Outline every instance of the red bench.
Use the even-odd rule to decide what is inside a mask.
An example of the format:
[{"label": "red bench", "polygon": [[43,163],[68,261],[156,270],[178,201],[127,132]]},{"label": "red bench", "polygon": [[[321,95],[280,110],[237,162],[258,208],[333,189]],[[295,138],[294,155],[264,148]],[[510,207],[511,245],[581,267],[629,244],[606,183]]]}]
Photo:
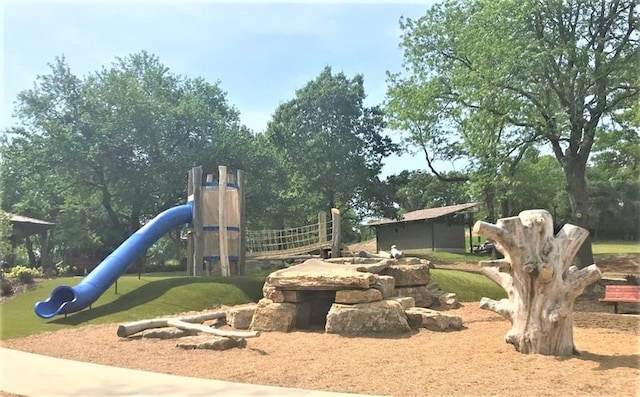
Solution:
[{"label": "red bench", "polygon": [[618,313],[618,303],[640,303],[640,285],[605,285],[605,294],[604,298],[598,300],[602,302],[609,302],[614,304],[615,313]]}]

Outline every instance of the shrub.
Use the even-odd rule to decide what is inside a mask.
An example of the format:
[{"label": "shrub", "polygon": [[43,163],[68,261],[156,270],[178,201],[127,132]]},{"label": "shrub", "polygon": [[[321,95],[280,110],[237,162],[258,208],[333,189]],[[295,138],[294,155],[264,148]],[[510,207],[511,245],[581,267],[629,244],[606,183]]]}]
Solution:
[{"label": "shrub", "polygon": [[29,284],[33,283],[34,278],[43,277],[43,273],[41,269],[30,268],[23,266],[15,266],[6,276],[9,278],[14,278],[18,279],[21,283],[25,284]]},{"label": "shrub", "polygon": [[61,261],[54,265],[54,268],[57,275],[58,276],[63,277],[61,276],[66,276],[71,274],[72,269],[70,265],[65,265],[63,261]]},{"label": "shrub", "polygon": [[13,294],[14,290],[12,285],[10,281],[3,278],[0,282],[0,295],[3,296],[10,296]]},{"label": "shrub", "polygon": [[640,276],[638,276],[633,274],[629,274],[625,276],[625,277],[627,284],[634,285],[640,285]]}]

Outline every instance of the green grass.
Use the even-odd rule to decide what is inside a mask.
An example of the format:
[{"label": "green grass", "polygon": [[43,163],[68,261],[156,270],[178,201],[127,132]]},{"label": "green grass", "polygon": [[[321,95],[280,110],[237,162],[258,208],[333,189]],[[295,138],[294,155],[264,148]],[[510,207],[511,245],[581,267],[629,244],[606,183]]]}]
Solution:
[{"label": "green grass", "polygon": [[439,285],[441,289],[447,292],[455,292],[460,302],[474,302],[478,301],[483,297],[498,299],[505,298],[506,294],[502,288],[486,277],[480,274],[472,273],[463,271],[443,269],[431,269],[431,280]]},{"label": "green grass", "polygon": [[[456,253],[446,252],[433,252],[429,250],[413,250],[407,251],[407,255],[414,256],[432,261],[435,263],[469,263],[476,264],[480,261],[491,259],[489,254]],[[601,241],[592,243],[593,255],[611,255],[640,254],[640,242],[616,241]]]},{"label": "green grass", "polygon": [[595,254],[640,254],[640,242],[616,241],[604,241],[602,242],[594,242],[592,246],[594,255]]},{"label": "green grass", "polygon": [[413,256],[429,260],[435,263],[470,263],[477,264],[479,261],[491,259],[489,254],[456,253],[440,251],[442,252],[434,252],[426,250],[416,250],[407,252],[407,256]]},{"label": "green grass", "polygon": [[81,325],[125,322],[187,311],[199,311],[222,305],[233,305],[256,301],[262,297],[262,286],[265,278],[257,277],[206,278],[186,277],[153,277],[145,275],[139,280],[137,275],[125,275],[118,280],[118,292],[115,294],[115,286],[110,287],[89,309],[47,320],[37,317],[33,310],[34,303],[46,299],[54,288],[59,285],[76,285],[81,278],[62,278],[44,281],[34,289],[26,292],[0,305],[0,339],[14,338]]}]

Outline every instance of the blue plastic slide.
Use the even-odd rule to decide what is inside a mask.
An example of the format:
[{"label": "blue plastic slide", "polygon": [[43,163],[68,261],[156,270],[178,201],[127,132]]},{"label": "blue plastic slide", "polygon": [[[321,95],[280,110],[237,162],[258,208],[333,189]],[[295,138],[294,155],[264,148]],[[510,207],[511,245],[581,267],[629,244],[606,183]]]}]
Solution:
[{"label": "blue plastic slide", "polygon": [[70,313],[82,310],[94,302],[152,245],[163,235],[175,226],[191,222],[192,218],[192,202],[171,208],[161,213],[146,224],[126,240],[81,281],[75,287],[65,286],[59,286],[52,291],[51,295],[47,300],[37,302],[34,307],[35,313],[42,318],[50,318],[56,315]]}]

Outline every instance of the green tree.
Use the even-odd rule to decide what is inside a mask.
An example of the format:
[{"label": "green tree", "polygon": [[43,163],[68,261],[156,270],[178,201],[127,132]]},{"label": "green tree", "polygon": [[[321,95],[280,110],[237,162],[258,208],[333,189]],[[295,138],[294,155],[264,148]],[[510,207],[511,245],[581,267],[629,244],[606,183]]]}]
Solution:
[{"label": "green tree", "polygon": [[630,128],[621,133],[616,133],[604,131],[599,134],[594,145],[594,152],[592,164],[587,171],[590,188],[589,196],[592,216],[590,225],[597,239],[607,239],[640,240],[640,137],[635,129]]},{"label": "green tree", "polygon": [[330,67],[326,67],[316,78],[297,91],[294,99],[280,105],[268,125],[266,134],[281,156],[282,162],[290,176],[286,187],[288,208],[292,211],[286,215],[296,217],[295,224],[315,216],[318,210],[327,210],[333,207],[339,207],[344,214],[368,208],[380,184],[378,176],[382,167],[382,160],[397,148],[383,132],[384,124],[382,112],[378,107],[364,107],[365,96],[362,75],[349,78],[343,73],[333,74]]},{"label": "green tree", "polygon": [[49,74],[38,77],[33,88],[19,93],[16,112],[23,126],[10,129],[0,148],[3,160],[0,176],[3,187],[3,206],[7,209],[20,209],[22,214],[52,219],[63,226],[55,235],[59,246],[72,250],[88,250],[91,245],[103,254],[111,250],[145,222],[162,210],[185,201],[187,172],[192,166],[203,165],[206,172],[213,172],[221,163],[234,169],[250,167],[254,138],[250,131],[240,124],[238,112],[227,103],[226,96],[217,83],[211,84],[199,78],[191,79],[173,74],[153,55],[143,52],[117,60],[110,66],[81,78],[74,75],[62,57],[55,60]]},{"label": "green tree", "polygon": [[[391,185],[393,189],[396,193],[394,201],[398,204],[403,213],[409,212],[422,209],[453,205],[469,202],[472,199],[468,193],[468,183],[453,183],[444,181],[428,172],[418,171],[404,171],[399,174],[388,177],[386,182]],[[454,179],[460,175],[452,172],[443,175],[447,178]]]},{"label": "green tree", "polygon": [[[434,5],[421,19],[401,19],[402,37],[407,75],[390,75],[391,95],[407,97],[408,111],[421,116],[413,119],[427,140],[437,147],[456,140],[465,141],[466,137],[449,128],[446,133],[433,126],[460,123],[479,114],[481,119],[496,120],[508,127],[515,146],[535,142],[547,143],[564,171],[567,195],[571,206],[571,223],[586,227],[589,223],[589,202],[585,172],[598,128],[637,101],[640,89],[637,83],[640,66],[637,26],[638,17],[635,1],[501,0],[454,0]],[[499,129],[491,128],[483,132],[495,136]],[[609,130],[621,131],[615,126]]]}]

